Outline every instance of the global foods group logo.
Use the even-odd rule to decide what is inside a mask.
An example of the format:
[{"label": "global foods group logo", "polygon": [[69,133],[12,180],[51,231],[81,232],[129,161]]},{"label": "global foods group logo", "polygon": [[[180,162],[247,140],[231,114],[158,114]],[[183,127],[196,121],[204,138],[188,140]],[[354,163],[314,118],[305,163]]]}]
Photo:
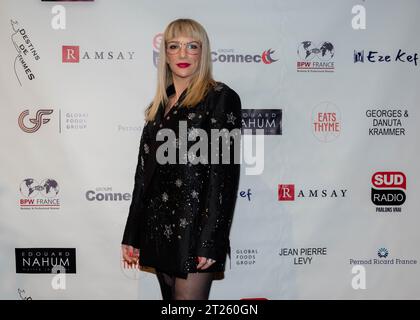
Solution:
[{"label": "global foods group logo", "polygon": [[40,109],[36,111],[36,113],[35,118],[28,118],[29,124],[26,120],[25,122],[26,119],[29,115],[29,110],[25,110],[19,114],[18,120],[18,124],[19,126],[24,132],[29,133],[33,133],[37,131],[41,128],[42,125],[47,124],[50,120],[50,118],[44,116],[47,116],[53,113],[53,109]]},{"label": "global foods group logo", "polygon": [[[88,123],[89,115],[87,112],[64,112],[60,109],[58,109],[58,130],[60,134],[64,131],[68,132],[81,131],[86,131],[88,127]],[[30,117],[30,113],[29,110],[25,110],[19,114],[18,119],[18,124],[21,130],[27,133],[33,133],[37,132],[40,128],[48,123],[50,123],[50,119],[49,115],[53,113],[54,109],[40,109],[35,112],[35,117]]]},{"label": "global foods group logo", "polygon": [[19,187],[19,191],[22,196],[19,200],[20,208],[25,210],[29,210],[36,209],[41,210],[60,209],[60,202],[58,196],[60,189],[58,184],[56,180],[50,178],[42,180],[39,184],[35,179],[31,178],[25,178],[21,183]]},{"label": "global foods group logo", "polygon": [[236,248],[232,253],[232,259],[234,263],[234,266],[239,267],[246,267],[253,266],[256,264],[259,257],[259,252],[258,248]]},{"label": "global foods group logo", "polygon": [[376,212],[384,213],[401,212],[401,207],[404,203],[406,199],[406,177],[404,173],[396,171],[390,171],[388,172],[378,172],[374,173],[371,180],[372,184],[371,193],[371,200],[376,207]]},{"label": "global foods group logo", "polygon": [[297,51],[298,58],[297,65],[297,72],[334,72],[335,68],[334,62],[333,60],[335,52],[334,46],[331,42],[325,41],[318,44],[314,43],[311,41],[304,41],[299,44]]}]

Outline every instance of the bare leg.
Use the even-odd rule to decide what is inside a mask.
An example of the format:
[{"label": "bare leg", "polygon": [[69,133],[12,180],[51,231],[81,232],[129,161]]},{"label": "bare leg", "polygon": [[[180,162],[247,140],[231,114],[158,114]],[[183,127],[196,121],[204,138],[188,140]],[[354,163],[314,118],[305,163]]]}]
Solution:
[{"label": "bare leg", "polygon": [[174,300],[208,300],[208,298],[213,278],[213,273],[210,272],[206,273],[189,273],[187,279],[177,278],[176,276],[175,280],[173,296]]}]

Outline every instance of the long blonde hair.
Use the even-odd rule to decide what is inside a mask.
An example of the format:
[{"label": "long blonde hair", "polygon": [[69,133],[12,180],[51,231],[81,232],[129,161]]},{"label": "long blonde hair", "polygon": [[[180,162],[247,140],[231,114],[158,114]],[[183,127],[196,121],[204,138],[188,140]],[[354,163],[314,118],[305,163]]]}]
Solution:
[{"label": "long blonde hair", "polygon": [[181,104],[186,107],[191,107],[199,103],[205,96],[210,88],[217,85],[212,75],[212,66],[210,46],[208,37],[206,32],[202,25],[191,19],[178,19],[171,22],[165,29],[160,47],[157,71],[157,88],[155,96],[150,106],[146,109],[145,116],[146,121],[153,121],[155,118],[161,103],[166,105],[169,99],[166,93],[166,88],[173,83],[172,74],[166,58],[166,42],[180,36],[186,36],[200,42],[202,47],[200,63],[197,71],[189,84],[185,97]]}]

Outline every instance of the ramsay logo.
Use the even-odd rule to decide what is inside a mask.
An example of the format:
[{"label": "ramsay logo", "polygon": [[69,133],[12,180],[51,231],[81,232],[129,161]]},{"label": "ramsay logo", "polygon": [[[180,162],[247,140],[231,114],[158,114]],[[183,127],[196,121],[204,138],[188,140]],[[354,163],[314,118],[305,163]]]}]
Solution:
[{"label": "ramsay logo", "polygon": [[62,62],[65,63],[79,63],[80,59],[79,46],[64,46],[66,45],[62,46]]},{"label": "ramsay logo", "polygon": [[295,188],[294,184],[279,184],[278,187],[278,200],[281,201],[294,201],[295,199]]},{"label": "ramsay logo", "polygon": [[[389,172],[378,172],[374,173],[371,180],[373,185],[371,189],[371,199],[373,203],[377,206],[400,206],[405,202],[406,198],[405,189],[406,191],[406,177],[404,173],[395,171]],[[392,208],[377,208],[376,212],[377,211],[382,212],[388,212]],[[396,207],[393,211],[401,211],[401,208]]]}]

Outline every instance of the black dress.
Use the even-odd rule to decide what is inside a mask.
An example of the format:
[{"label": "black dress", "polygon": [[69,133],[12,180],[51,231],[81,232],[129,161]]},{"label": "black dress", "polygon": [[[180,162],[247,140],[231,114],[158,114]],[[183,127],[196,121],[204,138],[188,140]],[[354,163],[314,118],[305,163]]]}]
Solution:
[{"label": "black dress", "polygon": [[[218,82],[216,86],[211,88],[203,101],[191,108],[182,107],[182,100],[186,92],[183,92],[175,106],[164,116],[165,105],[160,105],[155,121],[146,123],[143,129],[140,145],[133,195],[122,243],[140,249],[140,265],[151,267],[171,275],[186,278],[188,273],[197,272],[219,272],[225,269],[226,255],[230,253],[229,233],[236,201],[240,174],[240,161],[234,161],[234,151],[240,153],[241,125],[241,104],[239,96],[225,84]],[[228,144],[229,163],[223,163],[219,156],[219,164],[212,164],[206,153],[190,148],[202,139],[198,137],[201,128],[207,133],[208,141],[203,140],[202,146],[206,143],[210,155],[212,148],[211,129],[223,130],[224,127],[232,133],[230,137],[217,143],[219,150],[223,150],[223,143]],[[176,150],[176,163],[159,164],[156,159],[156,152],[166,155]],[[197,255],[213,259],[217,262],[205,270],[197,270]],[[165,136],[160,129],[173,129],[176,139],[167,138],[159,142],[159,136]],[[201,156],[209,159],[207,164],[194,162]],[[167,90],[167,95],[171,96],[175,91],[172,84]],[[185,135],[180,136],[180,126],[187,129]],[[189,156],[186,151],[191,151]]]}]

